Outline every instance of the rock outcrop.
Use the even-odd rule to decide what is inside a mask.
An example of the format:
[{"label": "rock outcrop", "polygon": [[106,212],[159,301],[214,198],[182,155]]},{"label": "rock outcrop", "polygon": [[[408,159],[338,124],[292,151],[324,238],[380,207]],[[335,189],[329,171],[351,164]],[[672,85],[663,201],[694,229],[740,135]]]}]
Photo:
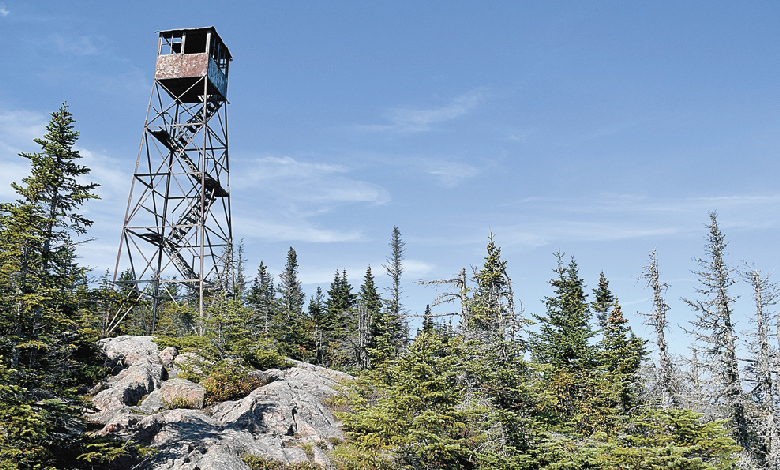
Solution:
[{"label": "rock outcrop", "polygon": [[344,437],[339,423],[323,404],[323,400],[333,395],[338,382],[351,379],[350,375],[295,361],[295,367],[285,370],[253,371],[254,375],[267,383],[253,391],[243,399],[219,403],[203,409],[205,394],[202,386],[181,378],[174,378],[178,355],[173,347],[160,352],[150,337],[119,337],[102,340],[101,344],[114,370],[114,375],[94,390],[92,401],[97,410],[88,417],[104,425],[100,433],[114,435],[158,449],[143,468],[188,470],[205,469],[221,470],[248,469],[242,458],[248,453],[288,464],[307,461],[325,468],[331,466],[325,450]]}]

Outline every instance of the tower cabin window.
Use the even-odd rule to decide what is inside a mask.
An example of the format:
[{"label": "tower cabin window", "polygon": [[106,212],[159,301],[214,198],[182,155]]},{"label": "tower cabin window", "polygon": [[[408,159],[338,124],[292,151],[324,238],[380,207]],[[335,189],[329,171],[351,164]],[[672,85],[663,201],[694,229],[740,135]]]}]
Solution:
[{"label": "tower cabin window", "polygon": [[160,54],[194,54],[203,53],[207,52],[208,31],[177,31],[163,36],[162,39]]}]

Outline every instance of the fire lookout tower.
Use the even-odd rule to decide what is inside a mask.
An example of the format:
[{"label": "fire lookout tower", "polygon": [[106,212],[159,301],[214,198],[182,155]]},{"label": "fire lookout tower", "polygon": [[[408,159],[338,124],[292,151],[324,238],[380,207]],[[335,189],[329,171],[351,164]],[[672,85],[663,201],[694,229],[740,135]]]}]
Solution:
[{"label": "fire lookout tower", "polygon": [[[233,58],[214,27],[160,31],[154,81],[125,216],[113,279],[115,285],[133,294],[153,301],[153,330],[159,300],[164,297],[185,293],[198,299],[199,314],[203,314],[204,292],[218,280],[228,275],[225,271],[232,256],[232,234],[229,186],[227,111],[228,68]],[[110,334],[125,315],[121,310],[106,316],[105,331]]]}]

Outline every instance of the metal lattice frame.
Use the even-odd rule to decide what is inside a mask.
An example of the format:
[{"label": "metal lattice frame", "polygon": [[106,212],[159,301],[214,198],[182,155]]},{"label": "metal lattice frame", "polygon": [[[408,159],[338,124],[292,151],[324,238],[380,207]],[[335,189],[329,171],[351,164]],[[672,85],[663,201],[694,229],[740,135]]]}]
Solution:
[{"label": "metal lattice frame", "polygon": [[[133,295],[153,299],[155,316],[159,298],[169,292],[167,284],[182,284],[192,296],[197,295],[200,317],[203,313],[204,294],[215,280],[223,276],[220,270],[230,267],[221,257],[232,256],[232,231],[230,206],[227,113],[227,66],[231,58],[213,27],[160,32],[156,72],[126,211],[113,281],[128,284]],[[106,314],[106,332],[111,333],[127,313],[120,310]],[[121,272],[131,272],[130,279],[121,279]],[[187,38],[195,47],[188,47]],[[205,49],[198,45],[205,40]]]}]

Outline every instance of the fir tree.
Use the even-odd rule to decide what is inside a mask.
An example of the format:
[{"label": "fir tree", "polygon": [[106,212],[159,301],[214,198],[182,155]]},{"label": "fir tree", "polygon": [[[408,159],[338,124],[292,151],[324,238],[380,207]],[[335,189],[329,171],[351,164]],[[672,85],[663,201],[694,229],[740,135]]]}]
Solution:
[{"label": "fir tree", "polygon": [[272,276],[261,260],[257,273],[249,290],[247,297],[247,304],[256,312],[255,334],[262,333],[264,338],[268,338],[269,334],[269,326],[274,315],[278,304]]},{"label": "fir tree", "polygon": [[579,276],[577,265],[573,257],[568,266],[563,266],[563,254],[556,254],[558,259],[557,276],[549,282],[554,287],[554,296],[544,298],[547,309],[546,315],[534,315],[540,325],[538,332],[532,332],[530,342],[532,357],[535,361],[546,366],[542,386],[551,391],[555,397],[552,408],[547,410],[549,420],[563,430],[584,433],[593,433],[609,420],[611,412],[608,405],[604,406],[598,396],[599,385],[596,374],[596,348],[588,343],[594,335],[589,323],[590,313],[582,280]]},{"label": "fir tree", "polygon": [[588,343],[594,335],[589,323],[591,315],[584,291],[584,284],[578,273],[578,267],[573,257],[567,267],[563,265],[563,254],[556,254],[558,265],[555,271],[558,277],[549,281],[554,289],[554,296],[544,298],[547,309],[546,315],[533,315],[540,325],[540,331],[531,334],[531,349],[534,359],[539,363],[579,370],[592,369],[595,364],[595,348]]},{"label": "fir tree", "polygon": [[314,352],[313,339],[306,333],[310,330],[308,321],[303,311],[305,300],[298,274],[298,266],[297,255],[294,249],[290,246],[287,256],[287,260],[284,271],[279,276],[280,281],[277,288],[280,297],[279,306],[274,323],[275,337],[281,351],[294,359],[305,360]]},{"label": "fir tree", "polygon": [[430,305],[426,305],[426,307],[423,315],[423,319],[422,328],[421,332],[426,333],[430,333],[434,332],[435,327],[431,310]]},{"label": "fir tree", "polygon": [[615,299],[609,288],[609,283],[602,270],[599,278],[598,287],[593,290],[594,300],[591,305],[593,312],[594,312],[601,330],[605,330],[611,310]]},{"label": "fir tree", "polygon": [[95,347],[100,319],[82,306],[93,303],[86,288],[86,269],[77,264],[73,236],[83,235],[92,222],[81,214],[82,204],[98,197],[92,192],[98,184],[79,181],[91,171],[77,162],[81,157],[73,148],[78,138],[72,115],[64,105],[52,114],[43,137],[34,141],[41,146],[41,153],[20,153],[30,164],[30,175],[12,186],[21,197],[17,202],[0,205],[0,351],[3,363],[0,368],[0,465],[4,468],[73,468],[90,438],[84,434],[83,406],[77,395],[78,388],[102,379],[102,367]]},{"label": "fir tree", "polygon": [[324,295],[321,287],[318,286],[314,296],[310,298],[308,309],[308,315],[313,325],[314,329],[312,333],[315,347],[314,360],[316,365],[325,365],[325,353],[324,334],[327,310],[324,300]]},{"label": "fir tree", "polygon": [[638,374],[640,366],[646,354],[645,345],[646,341],[635,336],[623,315],[618,300],[614,299],[611,313],[607,319],[599,349],[600,361],[606,372],[608,378],[612,383],[612,387],[616,392],[619,407],[622,414],[629,414],[639,403],[639,396],[641,385],[638,381]]},{"label": "fir tree", "polygon": [[283,272],[279,275],[280,281],[277,288],[280,296],[280,306],[282,310],[282,314],[286,316],[288,321],[293,317],[301,314],[303,306],[305,302],[300,280],[298,278],[298,266],[297,255],[292,246],[288,251],[286,264]]},{"label": "fir tree", "polygon": [[375,347],[386,351],[380,355],[390,357],[396,357],[404,347],[406,339],[406,329],[401,302],[401,278],[403,271],[403,263],[405,244],[402,240],[400,230],[394,226],[390,242],[391,254],[383,266],[391,280],[390,297],[386,303],[385,310],[375,324],[375,337],[378,342]]},{"label": "fir tree", "polygon": [[375,285],[375,280],[370,267],[368,265],[359,293],[359,302],[363,304],[371,317],[371,337],[375,336],[377,333],[377,326],[381,312],[382,302]]}]

